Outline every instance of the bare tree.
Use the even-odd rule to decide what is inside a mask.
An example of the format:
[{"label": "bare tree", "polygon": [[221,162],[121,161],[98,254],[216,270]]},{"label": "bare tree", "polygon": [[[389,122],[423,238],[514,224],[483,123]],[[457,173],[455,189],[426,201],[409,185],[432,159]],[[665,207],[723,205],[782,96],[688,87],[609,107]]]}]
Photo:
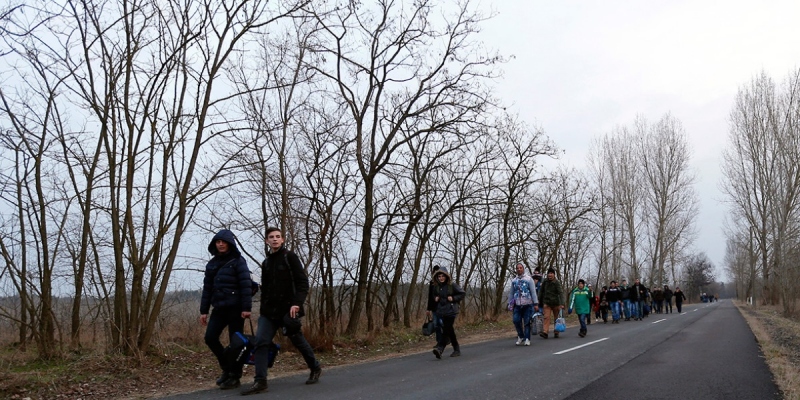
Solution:
[{"label": "bare tree", "polygon": [[[423,1],[402,7],[393,1],[381,0],[372,5],[351,3],[334,11],[332,18],[318,18],[327,40],[318,51],[331,59],[330,63],[321,65],[318,70],[331,81],[353,121],[356,159],[363,184],[363,220],[355,295],[347,330],[351,334],[355,332],[361,317],[367,291],[373,247],[376,184],[387,165],[394,161],[398,147],[420,135],[441,130],[455,123],[465,121],[466,115],[476,115],[487,106],[487,95],[483,85],[484,79],[493,75],[491,68],[500,59],[487,55],[470,39],[482,17],[472,12],[468,1],[456,8],[454,16],[448,7],[437,7],[433,1]],[[440,25],[433,16],[439,12],[448,15]]]},{"label": "bare tree", "polygon": [[748,238],[748,248],[752,248],[759,261],[760,282],[762,302],[774,304],[782,297],[785,313],[793,305],[795,296],[791,280],[796,274],[796,265],[786,261],[793,258],[798,241],[798,215],[800,208],[800,156],[798,149],[798,103],[797,96],[800,91],[800,71],[789,76],[782,87],[778,88],[769,76],[763,73],[741,88],[731,115],[730,142],[723,155],[723,171],[725,178],[722,184],[731,206],[733,215],[741,219],[741,223],[734,224],[732,233],[735,237]]},{"label": "bare tree", "polygon": [[643,171],[644,194],[646,201],[642,210],[643,217],[647,224],[648,252],[647,256],[650,262],[649,278],[652,285],[663,286],[669,279],[665,267],[672,254],[678,249],[681,242],[691,236],[693,223],[697,213],[697,200],[694,190],[694,177],[689,168],[690,151],[685,133],[680,122],[670,114],[666,114],[657,123],[650,125],[639,142],[639,156]]}]

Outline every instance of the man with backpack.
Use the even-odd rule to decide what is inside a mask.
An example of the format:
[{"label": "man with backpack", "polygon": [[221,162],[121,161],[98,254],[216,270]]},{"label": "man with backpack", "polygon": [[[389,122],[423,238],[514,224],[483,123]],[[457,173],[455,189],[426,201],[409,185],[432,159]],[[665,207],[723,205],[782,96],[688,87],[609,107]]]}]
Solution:
[{"label": "man with backpack", "polygon": [[266,242],[269,248],[267,257],[262,264],[262,284],[260,314],[256,337],[254,382],[251,386],[242,390],[240,394],[245,395],[263,392],[268,389],[267,380],[269,346],[279,328],[284,333],[301,354],[311,372],[306,384],[313,384],[318,382],[321,372],[321,366],[315,356],[312,348],[303,335],[300,319],[304,314],[303,307],[309,288],[308,276],[298,256],[284,246],[285,239],[280,229],[271,227],[266,230]]},{"label": "man with backpack", "polygon": [[[252,301],[252,283],[250,271],[236,244],[235,237],[231,230],[223,229],[216,233],[208,247],[208,251],[213,256],[205,268],[200,310],[200,324],[206,327],[205,342],[217,359],[223,372],[215,383],[222,389],[232,389],[239,386],[242,374],[243,364],[229,360],[219,339],[224,329],[228,329],[229,338],[233,338],[236,332],[242,332],[245,319],[250,318]],[[209,317],[212,306],[214,310]]]}]

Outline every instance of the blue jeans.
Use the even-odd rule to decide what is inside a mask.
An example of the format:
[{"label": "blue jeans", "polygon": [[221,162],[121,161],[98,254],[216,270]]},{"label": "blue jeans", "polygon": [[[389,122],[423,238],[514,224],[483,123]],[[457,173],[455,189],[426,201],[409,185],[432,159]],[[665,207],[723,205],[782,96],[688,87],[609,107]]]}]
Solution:
[{"label": "blue jeans", "polygon": [[628,319],[635,315],[633,309],[631,300],[627,299],[623,300],[625,309],[624,311],[625,315],[625,318]]},{"label": "blue jeans", "polygon": [[[255,380],[266,380],[268,368],[268,358],[269,346],[272,342],[277,331],[283,324],[282,319],[274,319],[260,316],[258,322],[258,327],[256,337],[255,362]],[[303,335],[302,330],[296,334],[288,336],[294,346],[300,352],[306,363],[309,369],[313,370],[321,367],[314,355],[313,350]]]},{"label": "blue jeans", "polygon": [[433,312],[432,315],[432,320],[434,324],[436,342],[439,343],[443,338],[443,323],[442,319],[437,313]]},{"label": "blue jeans", "polygon": [[239,363],[229,364],[224,355],[224,348],[219,339],[223,331],[227,326],[229,338],[233,337],[235,332],[243,332],[244,320],[241,316],[241,309],[228,307],[226,308],[214,308],[209,316],[204,338],[205,342],[215,356],[223,372],[233,375],[237,378],[241,377],[242,373],[243,364]]},{"label": "blue jeans", "polygon": [[578,318],[580,325],[580,331],[583,332],[587,332],[587,318],[588,320],[590,318],[590,314],[578,314]]},{"label": "blue jeans", "polygon": [[616,302],[610,302],[610,307],[612,311],[612,321],[616,321],[620,319],[621,305],[620,303],[615,301]]},{"label": "blue jeans", "polygon": [[517,332],[518,337],[525,339],[530,339],[531,335],[531,319],[534,311],[533,308],[533,304],[529,305],[515,305],[513,311],[513,322]]}]

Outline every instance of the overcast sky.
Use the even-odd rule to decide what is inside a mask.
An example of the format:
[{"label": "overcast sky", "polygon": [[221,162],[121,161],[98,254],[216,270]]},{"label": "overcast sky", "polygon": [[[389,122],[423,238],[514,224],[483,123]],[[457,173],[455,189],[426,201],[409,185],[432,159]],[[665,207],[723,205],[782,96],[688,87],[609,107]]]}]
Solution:
[{"label": "overcast sky", "polygon": [[551,138],[566,151],[564,163],[583,169],[590,139],[609,132],[615,125],[631,125],[638,113],[653,123],[669,111],[683,123],[692,148],[692,167],[697,175],[697,192],[700,197],[697,250],[705,252],[716,266],[721,278],[725,247],[723,224],[727,206],[722,202],[720,163],[721,149],[726,146],[730,112],[737,90],[763,70],[778,83],[800,64],[800,1],[565,1],[504,0],[486,2],[498,15],[485,24],[481,35],[487,45],[513,57],[504,67],[505,75],[499,86],[499,94],[526,120],[544,129]]}]

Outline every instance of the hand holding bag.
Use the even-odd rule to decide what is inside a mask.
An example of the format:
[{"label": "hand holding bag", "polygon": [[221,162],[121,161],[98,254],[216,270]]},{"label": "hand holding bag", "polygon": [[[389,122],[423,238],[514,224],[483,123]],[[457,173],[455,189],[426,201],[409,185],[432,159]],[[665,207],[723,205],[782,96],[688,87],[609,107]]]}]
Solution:
[{"label": "hand holding bag", "polygon": [[242,332],[235,332],[231,337],[230,343],[224,350],[225,358],[230,362],[236,364],[242,364],[249,363],[252,353],[254,352],[256,340],[252,324],[252,320],[248,318],[251,334],[245,334]]},{"label": "hand holding bag", "polygon": [[537,312],[532,315],[531,322],[531,334],[533,335],[537,335],[542,332],[544,331],[543,328],[543,315],[539,312]]},{"label": "hand holding bag", "polygon": [[563,310],[559,310],[559,316],[555,321],[555,326],[554,328],[555,332],[565,332],[566,328],[566,323],[564,318],[563,317]]},{"label": "hand holding bag", "polygon": [[434,332],[435,334],[435,325],[432,319],[428,319],[422,326],[422,334],[425,336],[431,336]]}]

